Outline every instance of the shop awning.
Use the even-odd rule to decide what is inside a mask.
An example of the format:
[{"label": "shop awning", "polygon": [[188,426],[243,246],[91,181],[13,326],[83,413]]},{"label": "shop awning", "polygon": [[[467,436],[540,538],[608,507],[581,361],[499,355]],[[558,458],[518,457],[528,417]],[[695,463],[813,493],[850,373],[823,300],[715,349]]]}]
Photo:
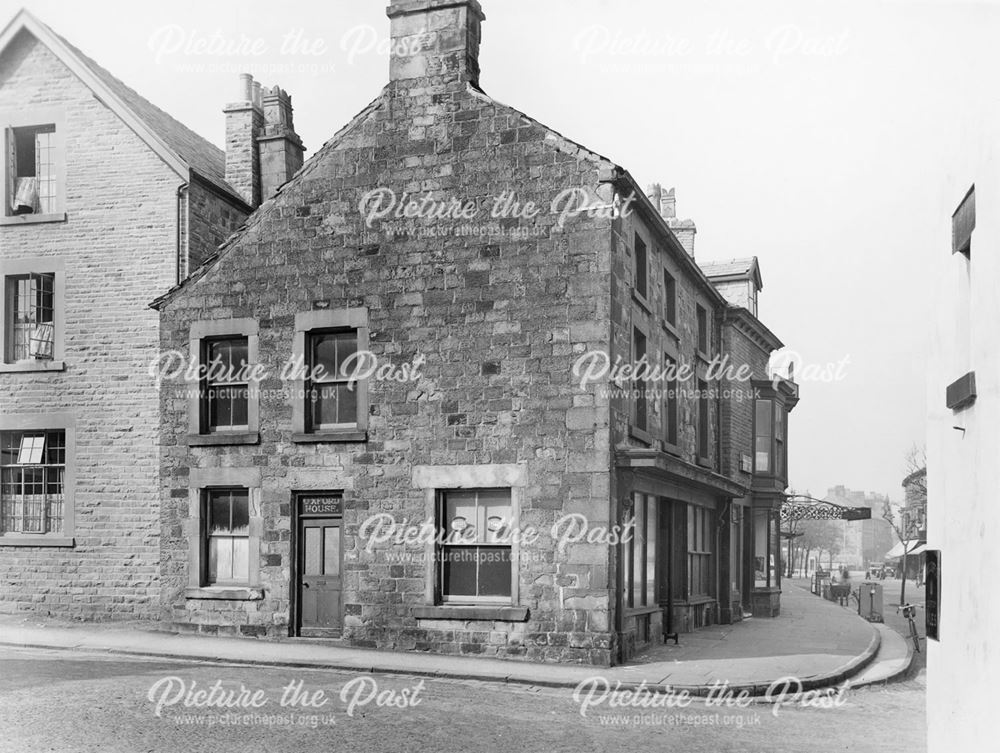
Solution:
[{"label": "shop awning", "polygon": [[926,547],[926,544],[920,544],[918,540],[910,540],[906,542],[898,542],[883,558],[888,559],[901,558],[907,549],[909,555],[918,554]]}]

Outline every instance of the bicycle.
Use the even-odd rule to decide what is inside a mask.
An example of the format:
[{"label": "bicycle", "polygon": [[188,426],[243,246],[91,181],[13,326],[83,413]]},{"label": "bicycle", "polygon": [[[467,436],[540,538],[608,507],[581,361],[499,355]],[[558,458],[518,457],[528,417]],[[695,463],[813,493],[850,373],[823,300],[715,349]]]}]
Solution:
[{"label": "bicycle", "polygon": [[902,608],[903,615],[908,621],[910,637],[913,643],[915,651],[919,653],[921,651],[920,646],[920,639],[914,618],[916,611],[916,605],[908,604],[901,604],[897,609],[897,615]]}]

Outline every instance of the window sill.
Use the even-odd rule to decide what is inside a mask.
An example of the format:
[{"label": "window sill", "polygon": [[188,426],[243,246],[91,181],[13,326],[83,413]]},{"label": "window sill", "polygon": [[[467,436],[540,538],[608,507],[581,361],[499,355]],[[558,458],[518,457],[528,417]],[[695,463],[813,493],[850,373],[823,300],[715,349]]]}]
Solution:
[{"label": "window sill", "polygon": [[43,361],[24,361],[12,363],[6,363],[0,364],[0,373],[55,372],[60,372],[65,370],[65,361],[45,360]]},{"label": "window sill", "polygon": [[9,226],[16,225],[25,225],[58,222],[65,222],[68,216],[64,213],[34,214],[0,216],[0,226],[5,225]]},{"label": "window sill", "polygon": [[294,433],[291,438],[291,442],[300,444],[311,443],[363,442],[367,441],[367,431],[361,430],[346,430],[342,431],[332,431],[309,433]]},{"label": "window sill", "polygon": [[706,595],[697,595],[691,597],[684,602],[685,605],[690,606],[696,606],[715,602],[717,601],[714,597]]},{"label": "window sill", "polygon": [[662,451],[667,454],[677,457],[682,457],[683,453],[679,445],[668,443],[665,439],[662,443]]},{"label": "window sill", "polygon": [[650,614],[662,611],[665,608],[657,604],[652,606],[628,607],[624,609],[625,616],[633,616]]},{"label": "window sill", "polygon": [[518,622],[525,622],[528,617],[528,607],[500,606],[465,606],[435,605],[433,606],[417,606],[412,608],[412,616],[418,619],[445,620],[492,620]]},{"label": "window sill", "polygon": [[712,464],[709,458],[700,456],[696,458],[696,465],[711,470],[713,469]]},{"label": "window sill", "polygon": [[223,600],[252,601],[264,599],[263,589],[259,588],[232,586],[211,586],[207,587],[190,587],[185,590],[186,599],[205,600]]},{"label": "window sill", "polygon": [[646,314],[651,314],[651,307],[647,299],[634,289],[632,289],[631,293],[632,300],[639,305]]},{"label": "window sill", "polygon": [[222,433],[210,434],[188,435],[187,440],[188,446],[209,446],[232,445],[254,445],[259,444],[260,439],[259,432],[235,432],[231,433]]},{"label": "window sill", "polygon": [[647,446],[651,446],[653,442],[653,438],[649,433],[630,424],[629,427],[629,435],[633,438],[645,443]]},{"label": "window sill", "polygon": [[55,547],[70,548],[75,546],[75,539],[71,537],[66,537],[38,535],[36,536],[28,535],[9,534],[0,536],[0,546],[29,547]]},{"label": "window sill", "polygon": [[665,318],[661,316],[660,323],[662,328],[676,339],[680,341],[680,335],[676,325],[672,324]]}]

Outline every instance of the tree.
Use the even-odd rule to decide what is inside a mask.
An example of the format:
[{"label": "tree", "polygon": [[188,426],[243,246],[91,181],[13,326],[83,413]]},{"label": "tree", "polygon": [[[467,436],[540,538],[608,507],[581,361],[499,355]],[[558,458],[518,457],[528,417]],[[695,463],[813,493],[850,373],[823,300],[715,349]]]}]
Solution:
[{"label": "tree", "polygon": [[905,476],[902,484],[905,491],[905,503],[901,505],[892,503],[887,496],[884,503],[882,516],[890,525],[896,537],[903,547],[900,604],[906,604],[905,593],[907,574],[907,557],[919,544],[919,528],[926,510],[927,498],[926,451],[924,447],[914,444],[907,452],[904,459]]},{"label": "tree", "polygon": [[840,551],[842,542],[842,533],[833,522],[824,520],[801,520],[800,525],[802,534],[800,546],[805,547],[807,553],[814,549],[820,554],[824,552],[828,553],[830,569],[832,569],[832,560],[834,555]]}]

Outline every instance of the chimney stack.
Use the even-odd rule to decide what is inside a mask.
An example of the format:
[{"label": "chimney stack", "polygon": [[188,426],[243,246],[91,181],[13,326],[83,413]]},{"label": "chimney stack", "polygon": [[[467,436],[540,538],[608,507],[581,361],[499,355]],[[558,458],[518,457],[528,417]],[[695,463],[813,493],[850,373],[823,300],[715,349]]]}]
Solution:
[{"label": "chimney stack", "polygon": [[466,82],[478,88],[480,71],[478,58],[481,35],[481,24],[485,17],[478,0],[392,0],[386,12],[390,20],[391,51],[390,56],[390,78],[392,82],[436,77],[441,83]]},{"label": "chimney stack", "polygon": [[670,228],[688,254],[694,259],[694,245],[696,230],[696,224],[691,220],[681,220],[676,218],[676,201],[674,188],[665,191],[660,184],[656,183],[651,185],[647,190],[647,195],[653,205]]},{"label": "chimney stack", "polygon": [[275,194],[280,186],[289,180],[302,167],[304,159],[304,148],[300,138],[294,131],[291,98],[285,91],[276,86],[265,91],[262,100],[262,106],[264,122],[263,132],[257,139],[260,168],[261,195],[263,200],[267,200]]},{"label": "chimney stack", "polygon": [[225,106],[226,133],[225,178],[253,209],[273,196],[279,187],[293,176],[303,163],[304,146],[293,128],[291,97],[279,87],[264,88],[249,74],[240,74],[237,100]]}]

